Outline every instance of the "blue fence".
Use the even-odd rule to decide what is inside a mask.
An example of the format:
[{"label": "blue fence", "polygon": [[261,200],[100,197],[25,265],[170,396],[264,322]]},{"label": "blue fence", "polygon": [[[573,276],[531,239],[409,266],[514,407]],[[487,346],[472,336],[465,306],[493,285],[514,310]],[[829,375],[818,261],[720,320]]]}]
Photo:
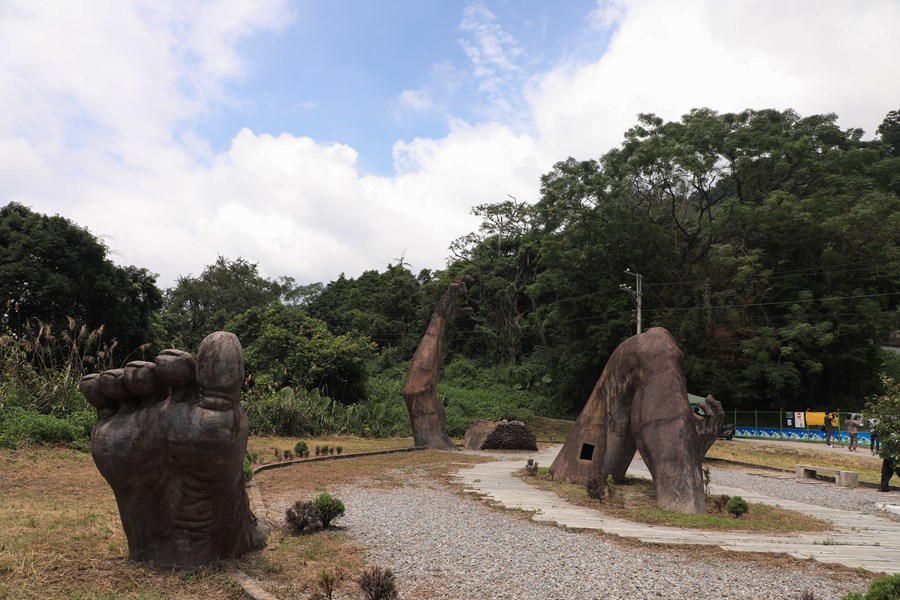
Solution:
[{"label": "blue fence", "polygon": [[[787,428],[776,428],[745,426],[738,425],[736,429],[735,437],[801,441],[825,443],[825,433],[820,430]],[[832,433],[833,443],[849,443],[849,434],[843,431],[836,431]],[[858,446],[871,446],[871,434],[867,432],[859,432],[857,440]]]},{"label": "blue fence", "polygon": [[[736,437],[825,443],[825,436],[820,423],[812,425],[808,423],[808,419],[804,419],[803,427],[797,427],[795,421],[796,413],[780,411],[731,411],[727,413],[728,420],[736,424]],[[832,433],[833,444],[849,444],[849,435],[843,429],[844,423],[851,413],[838,413]],[[864,428],[858,433],[857,442],[859,446],[871,447],[871,433]]]}]

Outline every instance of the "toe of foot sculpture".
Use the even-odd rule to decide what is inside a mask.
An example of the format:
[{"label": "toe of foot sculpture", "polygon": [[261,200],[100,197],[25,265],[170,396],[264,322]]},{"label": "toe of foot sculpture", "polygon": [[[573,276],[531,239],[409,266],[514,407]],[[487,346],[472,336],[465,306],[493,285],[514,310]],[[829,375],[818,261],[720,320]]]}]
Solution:
[{"label": "toe of foot sculpture", "polygon": [[243,479],[242,464],[248,437],[248,419],[239,399],[244,376],[243,354],[238,338],[227,332],[215,332],[201,343],[196,360],[190,353],[166,349],[152,362],[131,362],[124,367],[86,376],[81,383],[82,394],[97,410],[98,421],[92,432],[91,450],[96,466],[113,490],[128,543],[128,556],[133,561],[150,561],[179,566],[199,566],[219,559],[236,557],[265,545],[264,537],[251,512]]},{"label": "toe of foot sculpture", "polygon": [[683,355],[669,332],[662,328],[652,328],[645,332],[627,339],[612,354],[572,431],[550,469],[553,478],[585,485],[595,477],[604,482],[609,474],[615,482],[622,482],[637,449],[650,472],[654,483],[658,507],[684,513],[706,513],[706,503],[702,469],[703,456],[716,439],[724,420],[724,412],[720,403],[709,395],[701,406],[703,415],[695,413],[688,402],[683,367]]}]

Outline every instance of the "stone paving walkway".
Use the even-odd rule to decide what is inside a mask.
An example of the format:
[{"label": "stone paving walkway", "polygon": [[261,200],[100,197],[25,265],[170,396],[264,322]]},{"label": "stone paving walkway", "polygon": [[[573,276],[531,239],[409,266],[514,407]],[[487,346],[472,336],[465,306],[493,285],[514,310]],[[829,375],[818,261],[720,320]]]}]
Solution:
[{"label": "stone paving walkway", "polygon": [[[541,465],[550,466],[561,446],[556,445],[536,453],[490,455],[498,460],[461,470],[455,477],[465,485],[465,491],[485,496],[503,507],[534,512],[533,521],[556,522],[560,526],[584,529],[594,529],[651,543],[715,545],[727,550],[736,551],[785,553],[798,558],[813,558],[818,561],[862,568],[873,572],[900,573],[900,522],[856,512],[832,509],[764,496],[749,490],[710,485],[710,493],[739,495],[748,501],[775,505],[832,521],[839,530],[826,532],[806,532],[787,535],[708,531],[673,527],[646,525],[604,516],[593,510],[571,504],[551,492],[539,490],[511,474],[524,466],[526,458],[535,458]],[[649,477],[649,473],[635,462],[628,475]]]}]

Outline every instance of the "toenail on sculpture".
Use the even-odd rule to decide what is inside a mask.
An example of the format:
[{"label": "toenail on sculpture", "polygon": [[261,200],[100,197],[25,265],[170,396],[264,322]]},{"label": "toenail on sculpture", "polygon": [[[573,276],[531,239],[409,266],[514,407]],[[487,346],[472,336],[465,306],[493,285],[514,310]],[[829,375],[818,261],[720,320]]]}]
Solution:
[{"label": "toenail on sculpture", "polygon": [[134,361],[123,368],[84,377],[80,387],[87,401],[97,409],[98,421],[92,432],[91,452],[98,469],[113,490],[128,543],[129,559],[181,566],[199,566],[222,558],[234,558],[266,544],[251,512],[244,484],[242,466],[248,435],[247,416],[239,400],[243,376],[243,353],[236,335],[218,331],[202,341],[196,362],[189,353],[171,349],[160,353],[155,362]]}]

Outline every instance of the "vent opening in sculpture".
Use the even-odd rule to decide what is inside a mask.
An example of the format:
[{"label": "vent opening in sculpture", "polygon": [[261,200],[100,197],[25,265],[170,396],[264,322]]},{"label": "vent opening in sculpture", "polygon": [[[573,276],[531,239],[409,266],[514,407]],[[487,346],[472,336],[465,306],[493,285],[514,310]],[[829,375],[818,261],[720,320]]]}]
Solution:
[{"label": "vent opening in sculpture", "polygon": [[580,460],[584,460],[588,461],[592,460],[593,455],[595,446],[591,444],[584,443],[582,446],[580,456]]}]

